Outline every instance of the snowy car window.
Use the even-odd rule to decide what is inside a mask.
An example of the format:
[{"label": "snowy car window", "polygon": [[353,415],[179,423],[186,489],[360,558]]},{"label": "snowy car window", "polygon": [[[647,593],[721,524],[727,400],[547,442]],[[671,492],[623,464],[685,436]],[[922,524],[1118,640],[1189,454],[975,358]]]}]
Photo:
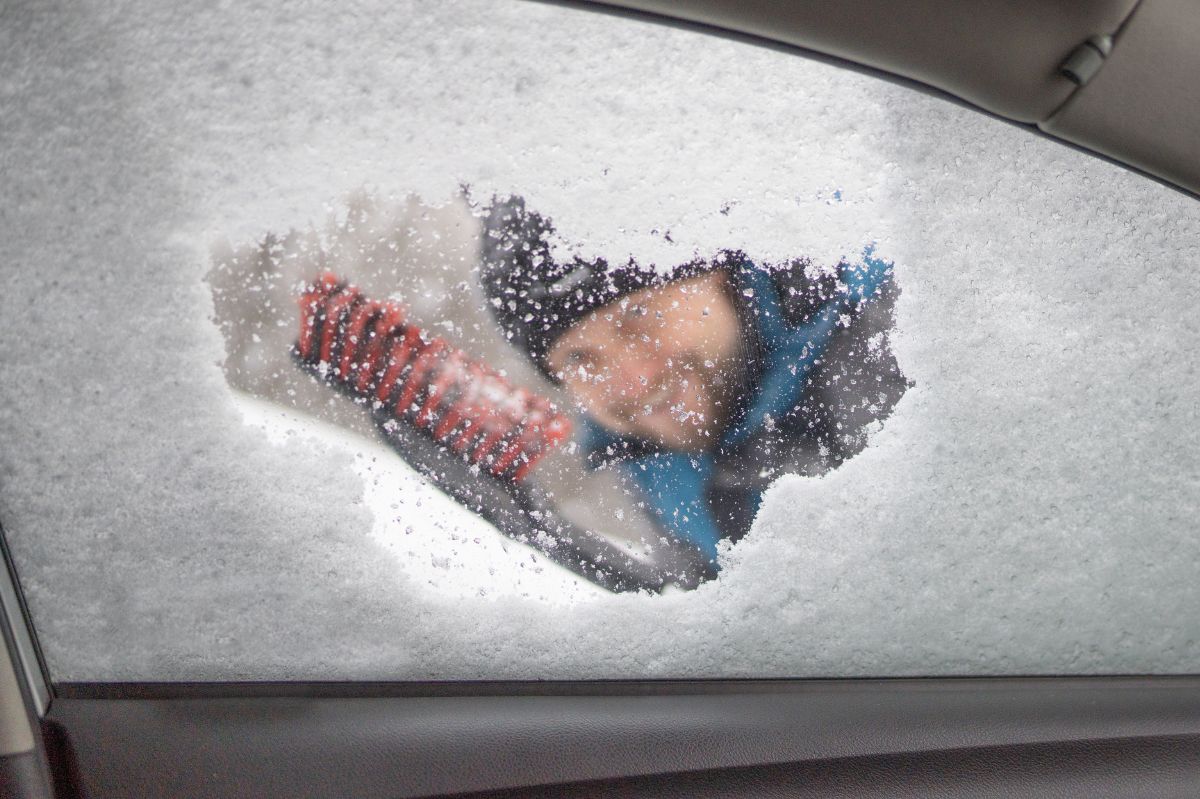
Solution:
[{"label": "snowy car window", "polygon": [[9,9],[0,31],[4,196],[0,518],[54,680],[398,679],[894,676],[1191,672],[1200,655],[1196,615],[1200,546],[1191,530],[1200,469],[1190,344],[1200,324],[1191,278],[1200,219],[1197,202],[1114,167],[928,96],[824,64],[692,32],[535,3],[454,2],[281,13],[254,6]]}]

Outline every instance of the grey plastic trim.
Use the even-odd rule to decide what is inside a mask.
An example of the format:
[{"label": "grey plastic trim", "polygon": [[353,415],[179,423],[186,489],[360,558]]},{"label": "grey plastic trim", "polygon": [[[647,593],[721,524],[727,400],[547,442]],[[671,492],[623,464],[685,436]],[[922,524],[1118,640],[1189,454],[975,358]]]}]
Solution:
[{"label": "grey plastic trim", "polygon": [[32,733],[21,686],[7,646],[4,652],[0,653],[0,756],[8,756],[31,752],[35,750],[35,740]]},{"label": "grey plastic trim", "polygon": [[34,708],[34,697],[19,672],[19,658],[13,630],[7,618],[0,618],[0,797],[13,797],[17,799],[52,799],[51,780],[42,740],[39,715]]},{"label": "grey plastic trim", "polygon": [[51,694],[44,670],[41,656],[31,629],[29,618],[19,592],[15,569],[4,536],[4,530],[0,526],[0,558],[3,562],[0,572],[0,610],[3,614],[3,621],[12,635],[16,651],[17,667],[32,696],[37,714],[44,717],[50,702]]},{"label": "grey plastic trim", "polygon": [[1103,65],[1105,59],[1112,50],[1112,37],[1107,36],[1093,36],[1086,42],[1075,49],[1060,68],[1060,72],[1079,86],[1084,86],[1097,74]]},{"label": "grey plastic trim", "polygon": [[49,779],[40,752],[35,750],[13,755],[0,756],[0,797],[7,799],[54,799]]},{"label": "grey plastic trim", "polygon": [[625,799],[803,799],[1010,799],[1014,797],[1053,797],[1067,799],[1195,799],[1200,775],[1200,736],[1056,743],[898,754],[657,775],[461,795],[458,799],[527,799],[549,797],[556,799],[597,799],[604,796]]},{"label": "grey plastic trim", "polygon": [[1133,685],[1200,689],[1200,673],[1181,675],[1125,675],[1079,676],[1028,675],[897,678],[716,679],[570,680],[366,681],[121,682],[67,682],[54,684],[55,699],[77,700],[283,699],[288,698],[329,699],[528,697],[641,697],[732,695],[773,695],[826,689],[871,686],[914,688],[920,686],[936,686],[940,691],[956,686],[965,691],[977,686],[1044,687],[1082,684],[1092,687]]},{"label": "grey plastic trim", "polygon": [[[230,796],[425,796],[662,774],[935,752],[1154,738],[1193,739],[1200,734],[1200,677],[1177,678],[1083,678],[819,681],[723,681],[664,683],[601,683],[534,684],[544,695],[443,696],[311,698],[297,685],[287,697],[166,699],[167,686],[157,686],[157,699],[95,699],[55,698],[48,718],[65,732],[87,791],[105,797]],[[505,686],[489,684],[498,694]]]}]

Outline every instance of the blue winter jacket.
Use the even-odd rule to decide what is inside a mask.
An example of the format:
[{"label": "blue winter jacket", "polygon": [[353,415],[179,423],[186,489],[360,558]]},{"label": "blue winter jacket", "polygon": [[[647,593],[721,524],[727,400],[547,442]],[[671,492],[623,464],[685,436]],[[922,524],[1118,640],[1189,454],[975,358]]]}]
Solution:
[{"label": "blue winter jacket", "polygon": [[657,448],[645,441],[620,437],[588,420],[584,422],[584,446],[590,465],[617,467],[639,488],[644,504],[662,527],[696,547],[715,568],[718,542],[723,538],[738,539],[748,531],[766,486],[782,473],[820,474],[858,452],[865,444],[867,425],[888,415],[907,384],[886,344],[895,292],[891,264],[879,259],[869,247],[857,263],[840,263],[837,276],[815,273],[803,259],[782,268],[763,269],[746,260],[736,260],[730,269],[731,295],[741,319],[745,347],[751,365],[745,394],[712,449],[688,453]]}]

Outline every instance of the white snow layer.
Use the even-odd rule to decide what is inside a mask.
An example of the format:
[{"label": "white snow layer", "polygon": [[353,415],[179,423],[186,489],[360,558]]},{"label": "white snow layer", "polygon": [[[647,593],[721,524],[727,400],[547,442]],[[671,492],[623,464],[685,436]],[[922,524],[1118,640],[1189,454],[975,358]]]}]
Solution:
[{"label": "white snow layer", "polygon": [[[1200,211],[1196,201],[1073,151],[922,95],[779,53],[579,11],[523,3],[165,4],[143,1],[106,4],[6,3],[0,10],[1,274],[0,513],[54,679],[407,679],[1195,672],[1200,661],[1198,376],[1191,350],[1200,328],[1195,267]],[[354,188],[449,199],[466,182],[478,198],[499,190],[521,193],[590,252],[667,264],[732,246],[765,260],[807,254],[828,262],[873,240],[897,265],[901,295],[895,350],[913,386],[864,452],[824,479],[784,478],[772,489],[751,535],[725,552],[723,576],[694,592],[549,602],[535,590],[490,597],[427,585],[402,567],[402,556],[373,535],[362,472],[345,450],[296,436],[281,445],[244,421],[218,366],[224,354],[204,277],[213,240],[243,241],[321,220]]]}]

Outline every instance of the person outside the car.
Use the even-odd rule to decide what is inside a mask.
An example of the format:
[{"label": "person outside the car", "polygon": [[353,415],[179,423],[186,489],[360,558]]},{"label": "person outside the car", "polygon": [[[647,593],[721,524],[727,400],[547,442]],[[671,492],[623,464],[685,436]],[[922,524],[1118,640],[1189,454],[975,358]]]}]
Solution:
[{"label": "person outside the car", "polygon": [[891,268],[868,248],[859,259],[824,270],[802,257],[778,266],[755,265],[743,252],[730,250],[683,264],[665,273],[630,263],[613,267],[602,260],[555,261],[549,248],[553,225],[516,197],[492,203],[485,217],[481,281],[491,311],[507,338],[573,399],[584,415],[579,438],[590,467],[619,469],[637,486],[657,521],[715,563],[719,540],[736,540],[748,531],[766,486],[781,473],[820,475],[864,448],[869,424],[888,415],[908,385],[886,343],[896,291]]}]

